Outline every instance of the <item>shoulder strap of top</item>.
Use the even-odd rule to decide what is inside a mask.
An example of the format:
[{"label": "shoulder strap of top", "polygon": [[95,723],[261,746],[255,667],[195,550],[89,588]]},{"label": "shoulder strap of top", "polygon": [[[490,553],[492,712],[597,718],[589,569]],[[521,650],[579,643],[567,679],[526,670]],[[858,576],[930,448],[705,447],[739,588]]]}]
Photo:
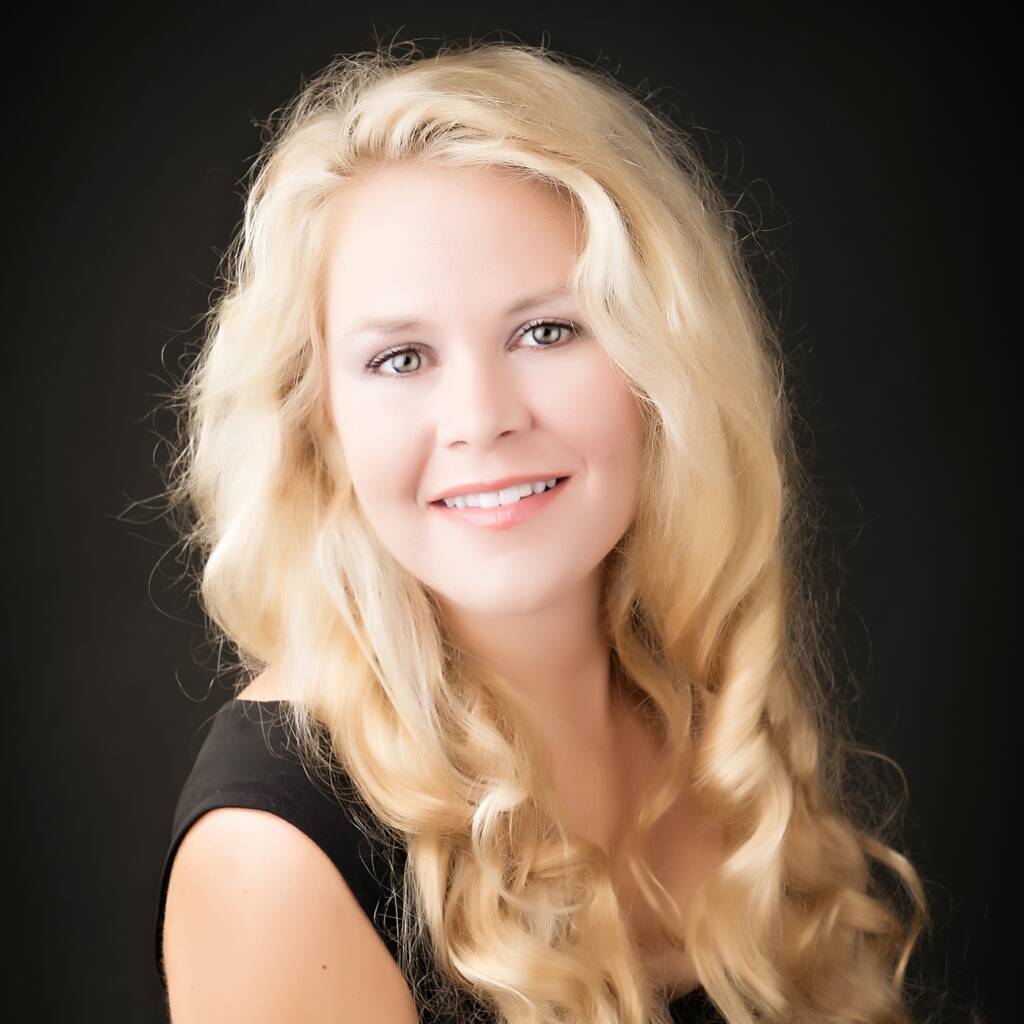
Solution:
[{"label": "shoulder strap of top", "polygon": [[394,888],[405,857],[401,846],[395,848],[395,875],[380,844],[369,840],[356,824],[351,811],[358,810],[361,821],[376,821],[347,776],[337,774],[332,780],[339,794],[336,798],[321,781],[310,778],[282,722],[283,701],[260,702],[232,699],[218,710],[176,804],[169,844],[162,867],[155,930],[156,962],[161,981],[166,986],[162,957],[162,932],[166,897],[172,861],[188,829],[208,810],[228,806],[258,809],[274,813],[308,835],[333,862],[393,956],[398,959],[396,932],[401,894]]}]

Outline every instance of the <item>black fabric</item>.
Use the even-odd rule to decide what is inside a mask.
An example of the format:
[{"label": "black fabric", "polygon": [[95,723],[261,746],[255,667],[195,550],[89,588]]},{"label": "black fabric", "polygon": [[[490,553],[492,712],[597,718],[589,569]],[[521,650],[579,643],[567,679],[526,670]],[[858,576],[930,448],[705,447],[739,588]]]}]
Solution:
[{"label": "black fabric", "polygon": [[[174,813],[170,841],[163,863],[155,925],[156,968],[166,991],[162,959],[162,937],[165,901],[171,865],[180,844],[190,826],[209,810],[226,806],[258,809],[274,813],[308,835],[333,862],[397,962],[396,928],[401,911],[400,896],[392,889],[396,878],[378,841],[369,839],[356,825],[355,816],[374,823],[373,815],[348,778],[339,775],[333,780],[340,802],[320,780],[310,779],[281,721],[282,701],[260,702],[231,699],[218,710],[181,792]],[[669,1007],[674,1024],[722,1021],[700,987],[672,1002]],[[404,852],[400,846],[395,851],[395,870],[400,873],[404,865]],[[433,994],[429,983],[416,995]]]}]

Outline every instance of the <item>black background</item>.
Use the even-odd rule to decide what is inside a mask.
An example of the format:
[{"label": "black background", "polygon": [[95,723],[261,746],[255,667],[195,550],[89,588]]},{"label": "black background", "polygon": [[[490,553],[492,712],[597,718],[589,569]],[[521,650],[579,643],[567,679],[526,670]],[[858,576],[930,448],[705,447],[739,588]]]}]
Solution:
[{"label": "black background", "polygon": [[152,518],[161,440],[174,424],[156,409],[207,306],[218,260],[241,215],[241,179],[260,143],[255,126],[335,54],[366,49],[396,33],[428,48],[445,40],[504,35],[601,63],[627,85],[656,90],[655,102],[683,126],[697,125],[704,154],[759,232],[758,272],[799,374],[793,381],[804,447],[830,531],[829,577],[840,590],[839,629],[849,673],[862,695],[850,708],[860,740],[896,760],[910,785],[904,848],[926,879],[937,925],[917,964],[953,994],[940,1019],[960,1019],[969,1003],[1000,1021],[1010,987],[1004,948],[1006,901],[995,889],[1007,866],[1002,791],[1010,755],[1006,692],[1010,555],[1004,542],[1007,434],[1000,337],[989,312],[988,211],[1008,202],[990,169],[1002,159],[1003,84],[979,22],[928,11],[885,14],[763,5],[675,6],[670,22],[654,8],[490,4],[465,12],[453,4],[158,6],[129,17],[89,7],[55,17],[41,7],[7,43],[7,437],[19,479],[7,499],[9,692],[8,767],[8,954],[19,1020],[160,1021],[161,1005],[151,946],[157,884],[175,800],[203,734],[197,731],[228,695],[172,554],[168,530]]}]

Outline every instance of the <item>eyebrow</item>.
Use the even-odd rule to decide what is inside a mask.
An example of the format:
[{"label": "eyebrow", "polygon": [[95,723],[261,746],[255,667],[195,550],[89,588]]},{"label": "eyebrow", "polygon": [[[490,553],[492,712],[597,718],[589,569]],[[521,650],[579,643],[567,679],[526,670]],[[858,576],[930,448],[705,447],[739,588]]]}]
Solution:
[{"label": "eyebrow", "polygon": [[[425,326],[426,321],[412,317],[372,317],[357,321],[344,330],[340,335],[340,339],[346,339],[362,333],[371,331],[386,334],[398,333],[404,330]],[[511,316],[524,310],[553,299],[568,296],[571,292],[566,288],[561,287],[521,298],[506,309],[504,316]]]}]

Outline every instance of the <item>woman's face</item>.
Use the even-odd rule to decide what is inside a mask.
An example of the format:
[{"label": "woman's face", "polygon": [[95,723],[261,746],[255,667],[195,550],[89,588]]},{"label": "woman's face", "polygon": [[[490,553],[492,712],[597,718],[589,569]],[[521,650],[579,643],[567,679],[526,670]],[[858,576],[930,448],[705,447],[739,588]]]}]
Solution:
[{"label": "woman's face", "polygon": [[[577,257],[571,215],[554,193],[499,171],[407,163],[376,169],[336,197],[328,249],[326,325],[331,413],[360,505],[383,544],[404,567],[443,600],[470,612],[510,616],[544,608],[594,572],[631,524],[637,502],[642,420],[638,408],[617,370],[589,331],[572,296],[564,293]],[[535,482],[567,475],[554,490],[499,507],[449,511],[430,502],[442,494],[485,490],[509,477]],[[375,369],[367,366],[388,349],[407,349],[383,358]]]}]

